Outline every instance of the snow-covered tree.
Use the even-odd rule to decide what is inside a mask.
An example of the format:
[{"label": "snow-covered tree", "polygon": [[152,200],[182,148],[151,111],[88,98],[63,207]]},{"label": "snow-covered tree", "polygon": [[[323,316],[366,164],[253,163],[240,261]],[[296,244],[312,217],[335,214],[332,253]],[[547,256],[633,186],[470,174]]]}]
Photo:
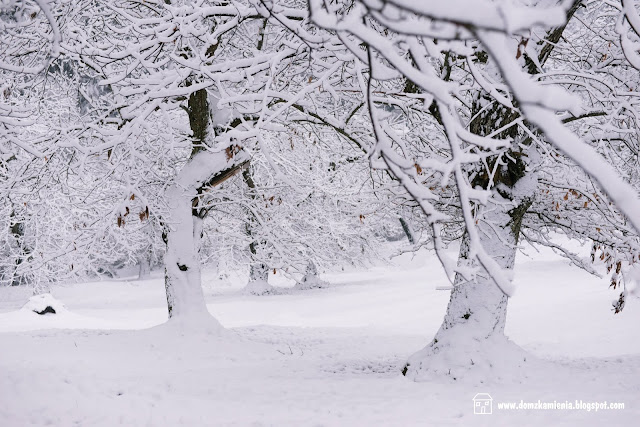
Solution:
[{"label": "snow-covered tree", "polygon": [[99,86],[93,70],[69,55],[61,47],[63,33],[58,29],[74,15],[74,2],[18,2],[2,3],[3,51],[0,63],[3,91],[0,119],[2,123],[2,170],[0,177],[4,216],[0,232],[3,256],[0,265],[2,284],[31,285],[35,292],[47,292],[49,282],[70,280],[107,271],[115,266],[135,263],[142,254],[151,252],[151,258],[157,258],[159,237],[153,239],[153,232],[128,229],[125,234],[117,225],[114,213],[131,195],[124,180],[119,179],[122,159],[116,163],[116,156],[109,150],[102,157],[96,153],[86,153],[82,148],[97,132],[91,132],[91,125],[96,124],[101,97],[109,97],[109,86]]},{"label": "snow-covered tree", "polygon": [[[49,201],[41,198],[41,191],[50,183],[49,160],[54,151],[50,148],[56,137],[48,132],[40,132],[38,126],[47,112],[42,113],[41,108],[47,108],[41,98],[43,75],[60,53],[60,34],[59,27],[48,2],[38,0],[4,2],[0,4],[0,30],[4,36],[0,54],[0,187],[3,217],[0,233],[2,260],[0,264],[0,283],[16,285],[27,284],[38,284],[49,277],[47,265],[38,262],[49,256],[40,233],[52,206]],[[40,268],[32,268],[37,264]]]},{"label": "snow-covered tree", "polygon": [[[383,2],[333,2],[310,0],[313,22],[336,33],[351,50],[353,61],[365,64],[361,80],[375,134],[375,146],[370,152],[373,167],[391,171],[421,207],[430,226],[432,243],[453,285],[446,318],[432,342],[408,361],[403,373],[417,380],[440,374],[460,376],[470,369],[491,365],[490,355],[499,348],[508,363],[521,363],[519,354],[504,338],[507,303],[513,289],[511,276],[519,239],[523,235],[532,242],[550,245],[577,262],[578,258],[549,239],[549,231],[563,230],[567,235],[594,238],[597,231],[593,224],[608,223],[610,232],[597,234],[600,244],[624,252],[628,263],[635,259],[639,226],[637,186],[628,173],[615,169],[619,161],[611,161],[612,148],[635,140],[635,97],[628,87],[629,77],[636,74],[622,57],[609,53],[618,49],[609,34],[595,35],[593,28],[612,27],[612,21],[598,14],[602,2],[474,2],[423,3],[394,0]],[[448,240],[462,239],[458,263],[448,260],[443,250]],[[573,205],[581,209],[560,210],[561,203],[595,188],[598,194]],[[631,160],[634,149],[626,149],[622,157]],[[562,187],[563,200],[553,199]]]},{"label": "snow-covered tree", "polygon": [[[119,179],[130,183],[128,191],[147,201],[150,209],[164,226],[166,286],[170,317],[197,319],[197,323],[206,323],[206,310],[200,282],[199,254],[204,219],[211,210],[212,186],[241,184],[240,177],[230,178],[246,169],[256,147],[268,158],[270,150],[265,132],[287,135],[283,115],[339,71],[340,61],[317,61],[312,54],[312,44],[322,44],[322,39],[309,32],[304,3],[293,2],[267,6],[259,1],[150,1],[138,4],[122,1],[87,0],[79,3],[66,23],[64,53],[92,71],[111,92],[94,98],[96,120],[92,124],[78,130],[74,136],[84,138],[74,146],[86,158],[93,156],[116,156],[122,160]],[[142,186],[155,166],[155,174],[167,179],[159,192],[148,192]],[[155,139],[151,125],[163,120],[164,132]],[[122,204],[119,213],[120,219],[133,210]],[[275,176],[284,176],[274,161]]]},{"label": "snow-covered tree", "polygon": [[[268,293],[277,291],[265,284],[268,272],[278,271],[286,275],[305,275],[310,262],[324,271],[354,264],[365,265],[373,258],[380,258],[379,244],[382,239],[378,232],[378,227],[392,209],[377,198],[368,163],[363,155],[357,160],[348,156],[351,148],[330,132],[310,132],[310,128],[297,126],[288,124],[288,135],[277,132],[262,132],[264,145],[252,154],[252,168],[243,172],[246,176],[207,192],[211,211],[205,225],[211,232],[203,249],[219,262],[232,268],[238,265],[265,265],[261,286],[246,289],[252,293]],[[247,232],[248,223],[252,232]]]}]

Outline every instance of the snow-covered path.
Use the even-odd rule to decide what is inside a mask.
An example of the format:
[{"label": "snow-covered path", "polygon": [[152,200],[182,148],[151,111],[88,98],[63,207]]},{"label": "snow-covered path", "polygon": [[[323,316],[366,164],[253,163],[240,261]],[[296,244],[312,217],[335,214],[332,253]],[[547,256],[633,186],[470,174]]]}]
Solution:
[{"label": "snow-covered path", "polygon": [[[267,297],[244,296],[237,292],[241,277],[221,283],[213,275],[204,282],[210,310],[230,331],[221,337],[199,334],[185,337],[164,326],[138,331],[161,323],[165,317],[162,281],[158,278],[143,282],[125,281],[82,284],[55,288],[52,293],[70,309],[59,316],[38,316],[19,310],[18,298],[5,297],[0,309],[0,426],[49,425],[63,426],[266,425],[469,425],[634,425],[640,415],[640,309],[637,300],[630,301],[623,313],[613,316],[609,306],[616,293],[607,289],[606,280],[594,278],[571,267],[551,253],[543,252],[531,260],[521,256],[516,272],[517,293],[510,303],[507,334],[532,355],[520,372],[506,372],[499,367],[500,356],[496,354],[496,377],[479,381],[412,383],[398,373],[407,356],[426,344],[439,325],[446,307],[448,293],[434,288],[447,285],[433,258],[401,259],[397,266],[325,276],[335,286],[325,289]],[[624,402],[624,410],[498,410],[498,402]],[[490,393],[494,400],[493,415],[473,415],[472,399],[476,393]]]}]

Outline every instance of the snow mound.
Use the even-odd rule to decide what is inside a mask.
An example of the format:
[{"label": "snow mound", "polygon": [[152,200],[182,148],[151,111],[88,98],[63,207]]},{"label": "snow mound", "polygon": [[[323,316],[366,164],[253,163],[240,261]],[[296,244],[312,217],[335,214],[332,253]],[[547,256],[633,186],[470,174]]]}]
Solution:
[{"label": "snow mound", "polygon": [[297,290],[304,290],[324,288],[328,287],[329,283],[320,279],[317,275],[306,274],[300,281],[295,284],[294,289]]},{"label": "snow mound", "polygon": [[277,294],[278,293],[275,287],[274,287],[264,280],[250,280],[243,290],[243,293],[249,295],[257,295],[255,296],[270,295]]},{"label": "snow mound", "polygon": [[449,379],[453,381],[479,384],[489,382],[511,382],[520,383],[526,381],[532,371],[544,362],[522,349],[503,335],[496,334],[480,340],[459,333],[446,336],[446,343],[435,339],[423,349],[411,356],[402,371],[403,375],[417,382],[436,381]]},{"label": "snow mound", "polygon": [[56,314],[67,312],[66,307],[60,301],[55,299],[51,294],[47,293],[45,294],[35,295],[31,297],[27,303],[20,310],[33,312],[39,315]]}]

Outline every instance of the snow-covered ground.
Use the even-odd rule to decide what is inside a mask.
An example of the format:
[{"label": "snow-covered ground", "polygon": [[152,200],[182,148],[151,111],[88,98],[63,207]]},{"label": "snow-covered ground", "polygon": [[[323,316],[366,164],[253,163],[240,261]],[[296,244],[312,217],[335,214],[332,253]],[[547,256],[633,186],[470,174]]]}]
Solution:
[{"label": "snow-covered ground", "polygon": [[[0,288],[0,426],[52,425],[57,426],[219,426],[287,426],[536,425],[636,425],[640,415],[640,300],[630,300],[622,314],[612,315],[611,303],[618,293],[607,288],[607,282],[577,270],[549,251],[538,253],[530,249],[519,255],[515,281],[518,290],[510,303],[506,334],[531,354],[521,372],[509,372],[500,369],[500,354],[495,355],[496,375],[482,379],[414,383],[401,376],[400,370],[407,357],[429,342],[443,318],[449,293],[435,288],[448,285],[434,257],[428,254],[398,258],[395,265],[322,276],[333,285],[322,289],[258,297],[240,293],[243,277],[232,275],[221,280],[215,272],[205,276],[205,290],[210,312],[229,330],[220,335],[200,333],[184,335],[163,323],[166,317],[163,281],[158,275],[147,281],[123,280],[53,287],[52,294],[66,306],[57,313],[40,316],[22,307],[27,296],[16,288]],[[622,402],[624,410],[508,410],[497,407],[502,402],[575,402]],[[473,398],[478,393],[489,393],[493,399],[491,415],[474,415]],[[277,274],[269,279],[283,287],[292,284]]]}]

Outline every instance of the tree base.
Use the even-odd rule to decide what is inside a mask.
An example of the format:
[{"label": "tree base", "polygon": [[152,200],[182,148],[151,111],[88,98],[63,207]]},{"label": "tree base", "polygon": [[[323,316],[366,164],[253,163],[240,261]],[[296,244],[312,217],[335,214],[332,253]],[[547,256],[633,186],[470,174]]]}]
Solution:
[{"label": "tree base", "polygon": [[316,275],[312,275],[306,274],[301,280],[295,284],[294,289],[297,290],[305,290],[325,288],[329,286],[329,283],[322,280]]},{"label": "tree base", "polygon": [[502,334],[495,334],[483,339],[466,336],[459,336],[449,333],[435,339],[423,349],[411,356],[402,369],[402,374],[411,380],[419,382],[447,379],[457,382],[461,381],[482,384],[492,382],[504,382],[505,380],[518,382],[526,377],[534,357],[530,355]]},{"label": "tree base", "polygon": [[272,295],[278,293],[275,287],[274,287],[264,280],[259,279],[257,280],[252,280],[247,284],[243,290],[243,293],[249,295],[261,296],[266,295]]},{"label": "tree base", "polygon": [[168,319],[166,323],[159,325],[151,329],[155,329],[182,336],[191,335],[205,335],[220,336],[224,335],[226,329],[219,323],[217,319],[207,312],[197,312],[187,315],[175,316]]}]

